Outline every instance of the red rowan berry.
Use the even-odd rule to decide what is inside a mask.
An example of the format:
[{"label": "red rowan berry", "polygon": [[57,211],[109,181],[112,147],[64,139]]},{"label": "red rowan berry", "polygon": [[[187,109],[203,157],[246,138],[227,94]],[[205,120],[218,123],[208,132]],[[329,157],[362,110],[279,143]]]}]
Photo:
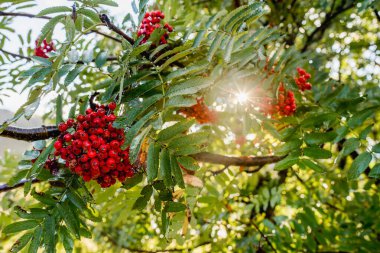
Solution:
[{"label": "red rowan berry", "polygon": [[61,141],[56,141],[54,144],[54,148],[59,151],[59,149],[60,151],[63,145]]},{"label": "red rowan berry", "polygon": [[68,129],[68,125],[64,123],[60,123],[58,127],[58,129],[60,132],[64,132]]},{"label": "red rowan berry", "polygon": [[114,111],[116,108],[116,103],[115,102],[111,102],[108,106],[111,111]]},{"label": "red rowan berry", "polygon": [[65,142],[70,142],[72,139],[72,135],[71,134],[68,134],[64,135],[64,138]]},{"label": "red rowan berry", "polygon": [[35,42],[35,46],[36,46],[34,51],[34,55],[40,57],[45,58],[49,58],[47,54],[48,53],[54,51],[55,51],[54,43],[52,42],[48,43],[45,38],[44,40],[43,40],[40,46],[38,46],[39,42],[38,38]]}]

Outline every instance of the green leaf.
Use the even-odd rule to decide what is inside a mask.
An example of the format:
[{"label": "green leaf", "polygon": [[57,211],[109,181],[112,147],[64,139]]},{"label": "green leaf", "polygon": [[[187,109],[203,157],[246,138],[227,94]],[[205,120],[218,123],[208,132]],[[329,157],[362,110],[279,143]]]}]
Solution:
[{"label": "green leaf", "polygon": [[123,103],[128,102],[139,97],[152,90],[156,88],[161,85],[161,81],[159,80],[151,80],[141,84],[135,88],[127,92],[129,93],[125,94],[122,100]]},{"label": "green leaf", "polygon": [[42,234],[42,228],[43,227],[39,226],[34,230],[33,237],[33,238],[29,246],[28,253],[37,253],[40,245]]},{"label": "green leaf", "polygon": [[89,9],[80,9],[76,12],[79,14],[82,14],[90,19],[95,23],[101,23],[101,21],[98,14],[94,11]]},{"label": "green leaf", "polygon": [[32,85],[39,82],[42,82],[45,78],[52,70],[49,66],[48,68],[43,68],[35,73],[33,74],[28,83],[28,86]]},{"label": "green leaf", "polygon": [[140,194],[144,196],[139,197],[134,204],[132,209],[137,210],[141,210],[145,208],[153,193],[153,187],[150,185],[146,185],[142,190]]},{"label": "green leaf", "polygon": [[55,243],[56,245],[55,236],[55,232],[56,228],[55,221],[54,217],[50,216],[48,216],[45,220],[43,226],[43,237],[45,248],[45,252],[50,253],[54,253],[55,251]]},{"label": "green leaf", "polygon": [[304,166],[308,167],[313,170],[319,173],[327,172],[325,171],[327,170],[320,165],[311,161],[312,160],[306,159],[302,159],[298,161],[300,162],[299,163],[303,164]]},{"label": "green leaf", "polygon": [[144,141],[146,137],[149,133],[152,127],[153,126],[149,126],[143,130],[140,134],[133,139],[131,144],[130,147],[129,159],[131,163],[131,164],[135,163],[137,159],[140,152],[141,146]]},{"label": "green leaf", "polygon": [[38,17],[54,13],[65,12],[72,12],[72,9],[68,7],[64,6],[56,6],[52,7],[46,8],[40,11],[36,16],[38,16]]},{"label": "green leaf", "polygon": [[207,30],[200,30],[197,34],[197,35],[194,40],[192,47],[196,48],[197,47],[198,47],[203,39],[204,35],[206,34]]},{"label": "green leaf", "polygon": [[373,127],[373,125],[368,125],[370,126],[367,126],[364,130],[360,132],[359,138],[364,140],[366,139],[368,135],[371,131]]},{"label": "green leaf", "polygon": [[178,53],[166,60],[161,66],[159,71],[162,71],[172,63],[184,58],[188,55],[193,53],[194,49],[195,48],[191,48],[184,51]]},{"label": "green leaf", "polygon": [[170,156],[168,150],[166,149],[162,149],[160,153],[160,174],[162,179],[163,179],[166,186],[167,187],[169,187],[173,185],[171,174]]},{"label": "green leaf", "polygon": [[18,252],[24,248],[28,243],[31,239],[33,235],[33,233],[27,233],[23,235],[11,246],[10,252]]},{"label": "green leaf", "polygon": [[330,131],[332,132],[327,132],[323,133],[315,132],[307,134],[306,134],[304,139],[307,144],[310,145],[320,145],[329,142],[333,141],[336,137],[337,136],[336,132]]},{"label": "green leaf", "polygon": [[147,179],[149,183],[151,182],[157,177],[158,173],[159,161],[160,145],[153,142],[151,142],[148,149],[147,162]]},{"label": "green leaf", "polygon": [[346,140],[343,145],[341,156],[345,157],[346,156],[350,154],[357,149],[360,145],[360,140],[357,138],[351,138],[347,140]]},{"label": "green leaf", "polygon": [[224,34],[220,32],[217,32],[215,36],[215,37],[212,42],[207,56],[208,61],[211,62],[212,59],[216,51],[219,47],[223,40],[224,36]]},{"label": "green leaf", "polygon": [[20,206],[16,206],[15,208],[15,212],[20,218],[27,219],[44,219],[49,214],[48,211],[45,210],[40,208],[31,208],[29,212],[21,208]]},{"label": "green leaf", "polygon": [[317,147],[308,147],[303,149],[303,154],[306,156],[316,159],[326,159],[331,158],[332,154],[330,151]]},{"label": "green leaf", "polygon": [[[75,21],[75,27],[77,31],[81,32],[83,28],[84,24],[84,16],[81,14],[77,14],[77,17]],[[84,62],[86,62],[85,60]]]},{"label": "green leaf", "polygon": [[64,85],[66,86],[74,82],[74,81],[77,77],[87,66],[85,65],[77,65],[74,69],[69,72],[64,81]]},{"label": "green leaf", "polygon": [[164,129],[159,133],[157,137],[157,141],[163,142],[169,140],[177,135],[182,133],[186,131],[193,125],[195,121],[193,120],[185,120],[180,122],[179,122],[174,125]]},{"label": "green leaf", "polygon": [[63,21],[63,19],[67,16],[65,15],[59,15],[51,19],[45,24],[41,30],[41,34],[39,37],[39,43],[40,43],[46,38],[49,33],[53,33],[53,31],[55,27],[58,23]]},{"label": "green leaf", "polygon": [[123,187],[128,190],[129,189],[130,189],[135,186],[141,182],[143,178],[143,175],[144,174],[140,173],[136,175],[131,178],[127,178],[123,183]]},{"label": "green leaf", "polygon": [[376,153],[380,153],[380,143],[377,144],[372,147],[372,151]]},{"label": "green leaf", "polygon": [[274,169],[278,171],[284,170],[289,168],[291,167],[299,161],[298,157],[291,157],[289,156],[284,159],[276,163]]},{"label": "green leaf", "polygon": [[224,57],[225,62],[229,62],[231,58],[231,55],[233,48],[235,40],[235,39],[232,35],[229,39],[228,43],[225,50]]},{"label": "green leaf", "polygon": [[60,235],[62,239],[61,240],[63,244],[64,248],[66,252],[66,253],[70,253],[73,252],[74,246],[74,241],[72,237],[69,233],[67,229],[64,227],[60,227]]},{"label": "green leaf", "polygon": [[140,211],[144,209],[148,204],[149,199],[147,199],[143,196],[137,199],[133,205],[132,209],[134,210],[138,210]]},{"label": "green leaf", "polygon": [[162,233],[165,235],[167,231],[169,224],[169,220],[166,212],[164,211],[162,211],[161,214],[161,223],[162,221],[161,227]]},{"label": "green leaf", "polygon": [[171,155],[170,159],[172,175],[173,175],[177,185],[182,188],[184,189],[185,187],[182,171],[183,170],[179,167],[178,162],[175,155]]},{"label": "green leaf", "polygon": [[62,115],[62,95],[58,95],[57,97],[56,104],[56,125],[58,125],[60,123],[64,121]]},{"label": "green leaf", "polygon": [[166,203],[165,207],[165,211],[168,212],[178,212],[185,211],[187,206],[182,203],[169,201],[169,202]]},{"label": "green leaf", "polygon": [[179,156],[181,157],[177,157],[177,159],[178,163],[188,170],[195,171],[199,169],[200,168],[197,161],[193,158],[188,156]]},{"label": "green leaf", "polygon": [[27,221],[22,221],[13,223],[5,227],[2,232],[5,234],[9,234],[16,233],[26,230],[29,230],[39,225],[40,223],[39,221],[33,220],[25,220]]},{"label": "green leaf", "polygon": [[81,196],[79,196],[76,192],[72,191],[68,191],[66,194],[67,197],[70,201],[72,203],[80,210],[82,211],[86,210],[86,203]]},{"label": "green leaf", "polygon": [[24,178],[25,178],[28,173],[29,170],[27,169],[23,170],[18,171],[16,175],[11,178],[8,182],[9,187],[10,186],[13,186],[18,183],[18,182]]},{"label": "green leaf", "polygon": [[168,99],[165,104],[165,108],[179,108],[190,107],[196,104],[198,102],[193,97],[177,96],[175,96]]},{"label": "green leaf", "polygon": [[29,172],[28,176],[31,177],[35,176],[39,173],[42,168],[42,165],[44,165],[49,155],[54,149],[54,144],[55,140],[53,140],[41,153],[40,155],[34,163],[32,167]]},{"label": "green leaf", "polygon": [[79,226],[80,228],[79,221],[76,217],[76,216],[71,209],[67,202],[65,202],[61,204],[57,204],[56,206],[61,216],[62,217],[71,233],[75,235],[78,239],[80,238],[79,231]]},{"label": "green leaf", "polygon": [[372,155],[371,154],[367,152],[363,152],[363,153],[356,157],[348,171],[348,176],[347,174],[348,180],[350,180],[357,179],[360,175],[368,166],[372,159]]},{"label": "green leaf", "polygon": [[107,0],[96,0],[95,2],[102,5],[105,5],[114,7],[118,7],[118,5],[115,1]]},{"label": "green leaf", "polygon": [[276,154],[279,155],[285,155],[289,153],[290,152],[294,151],[295,149],[299,149],[302,144],[302,141],[298,139],[293,139],[288,141],[283,145],[276,149]]},{"label": "green leaf", "polygon": [[191,145],[198,145],[206,143],[210,135],[208,132],[196,132],[198,133],[194,133],[183,136],[179,136],[175,138],[174,138],[169,142],[168,147],[169,149],[173,149],[178,151],[182,148]]},{"label": "green leaf", "polygon": [[376,179],[380,178],[380,164],[376,164],[371,170],[369,174],[369,177],[376,178],[378,178]]},{"label": "green leaf", "polygon": [[65,24],[66,36],[67,41],[71,42],[74,39],[76,30],[75,28],[75,24],[71,16],[66,16],[65,20]]},{"label": "green leaf", "polygon": [[202,61],[197,64],[185,67],[186,68],[181,68],[171,72],[166,78],[167,81],[173,79],[182,77],[186,75],[190,75],[201,71],[203,72],[207,69],[208,63],[209,65],[208,61],[204,60],[205,61]]},{"label": "green leaf", "polygon": [[349,119],[347,123],[350,128],[355,128],[361,126],[367,118],[371,117],[376,111],[378,107],[378,106],[375,107],[367,108],[353,115],[352,118]]},{"label": "green leaf", "polygon": [[135,120],[138,116],[149,108],[157,102],[163,98],[162,94],[159,94],[151,96],[148,98],[144,99],[144,101],[139,104],[135,105],[128,111],[127,116],[125,123],[128,126],[130,126]]},{"label": "green leaf", "polygon": [[107,60],[108,54],[108,53],[103,51],[101,52],[97,55],[97,56],[95,60],[95,63],[98,68],[100,68],[105,64]]},{"label": "green leaf", "polygon": [[125,145],[130,145],[133,139],[138,133],[141,129],[156,112],[154,109],[147,114],[145,115],[128,130],[125,137]]}]

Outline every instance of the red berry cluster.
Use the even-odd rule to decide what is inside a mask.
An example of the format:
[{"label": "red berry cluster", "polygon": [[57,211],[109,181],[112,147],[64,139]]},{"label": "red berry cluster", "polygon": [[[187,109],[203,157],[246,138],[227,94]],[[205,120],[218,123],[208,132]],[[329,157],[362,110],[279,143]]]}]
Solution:
[{"label": "red berry cluster", "polygon": [[[137,34],[139,38],[142,34],[144,37],[142,41],[141,40],[141,44],[146,43],[153,31],[158,28],[162,28],[161,20],[165,17],[164,13],[160,11],[154,11],[150,12],[147,12],[144,17],[141,24]],[[167,23],[162,27],[168,31],[164,33],[160,39],[160,44],[165,44],[167,43],[167,39],[169,36],[168,32],[169,33],[173,31],[173,27]]]},{"label": "red berry cluster", "polygon": [[40,57],[45,58],[49,58],[47,54],[48,52],[55,51],[54,43],[52,41],[49,43],[48,44],[45,38],[39,47],[38,45],[39,41],[40,40],[36,40],[35,43],[36,47],[34,51],[34,55]]},{"label": "red berry cluster", "polygon": [[197,104],[187,108],[183,108],[178,111],[179,113],[183,114],[186,118],[192,117],[196,119],[200,124],[213,123],[217,122],[217,115],[216,111],[214,111],[208,108],[204,101],[204,97],[197,99]]},{"label": "red berry cluster", "polygon": [[264,97],[262,102],[257,104],[259,107],[261,111],[265,114],[273,116],[274,115],[278,114],[281,116],[289,116],[293,115],[296,110],[296,104],[294,94],[292,91],[285,91],[285,89],[282,83],[281,82],[279,89],[279,94],[277,100],[274,99],[269,97]]},{"label": "red berry cluster", "polygon": [[310,90],[312,87],[311,83],[307,82],[311,77],[311,75],[305,71],[305,70],[301,68],[297,68],[297,71],[299,76],[295,78],[295,81],[297,85],[301,91]]},{"label": "red berry cluster", "polygon": [[60,124],[58,128],[61,133],[54,145],[55,149],[54,156],[59,156],[66,161],[66,166],[73,172],[81,176],[86,181],[95,180],[103,187],[108,187],[116,183],[116,178],[122,183],[126,178],[134,176],[134,169],[129,160],[129,150],[122,150],[121,146],[124,142],[125,135],[123,129],[117,129],[112,126],[117,117],[113,113],[117,105],[113,102],[107,106],[103,105],[95,105],[96,109],[86,109],[86,115],[78,115],[76,120],[70,119],[65,122]]},{"label": "red berry cluster", "polygon": [[275,108],[281,116],[289,116],[293,115],[296,110],[296,106],[294,94],[292,91],[285,91],[284,87],[281,83],[279,90],[279,92],[277,104]]}]

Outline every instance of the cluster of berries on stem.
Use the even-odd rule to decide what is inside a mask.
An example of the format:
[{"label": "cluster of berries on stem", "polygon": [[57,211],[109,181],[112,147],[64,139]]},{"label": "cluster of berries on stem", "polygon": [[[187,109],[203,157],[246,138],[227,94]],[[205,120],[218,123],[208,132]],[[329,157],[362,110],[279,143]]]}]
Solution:
[{"label": "cluster of berries on stem", "polygon": [[54,145],[55,151],[54,156],[59,156],[66,161],[66,165],[72,172],[77,174],[82,177],[84,181],[97,180],[101,187],[108,187],[116,183],[116,179],[122,182],[127,178],[132,177],[135,173],[134,167],[130,164],[129,157],[129,149],[123,150],[121,148],[124,142],[125,136],[123,129],[117,129],[113,127],[113,123],[117,118],[113,112],[117,105],[113,102],[107,106],[103,105],[94,105],[94,109],[88,108],[85,115],[78,115],[76,119],[69,119],[65,122],[60,124],[58,128],[61,133]]},{"label": "cluster of berries on stem", "polygon": [[39,44],[39,40],[36,40],[35,42],[35,46],[34,55],[40,57],[45,58],[49,58],[47,54],[48,53],[52,51],[55,51],[54,43],[51,41],[49,44],[45,38],[39,47],[38,44]]},{"label": "cluster of berries on stem", "polygon": [[202,98],[197,98],[197,102],[196,104],[192,106],[187,108],[183,108],[178,111],[181,115],[182,114],[187,118],[195,118],[200,124],[215,123],[217,122],[217,112],[212,110],[205,104],[203,96]]},{"label": "cluster of berries on stem", "polygon": [[279,88],[279,93],[278,97],[277,104],[275,107],[278,112],[281,116],[289,116],[293,115],[296,110],[296,104],[294,94],[292,91],[286,91],[282,83]]},{"label": "cluster of berries on stem", "polygon": [[139,43],[142,44],[146,43],[155,29],[162,28],[166,30],[166,32],[161,36],[160,40],[160,44],[166,44],[169,36],[169,33],[173,31],[173,27],[171,26],[167,23],[163,25],[161,24],[161,20],[165,17],[164,13],[160,11],[154,11],[150,12],[147,12],[144,17],[141,24],[137,34],[139,36],[137,37],[144,36],[143,40]]},{"label": "cluster of berries on stem", "polygon": [[295,78],[295,81],[297,85],[301,91],[310,90],[311,90],[312,86],[308,81],[311,77],[311,75],[305,71],[305,70],[301,68],[297,68],[297,71],[299,76]]}]

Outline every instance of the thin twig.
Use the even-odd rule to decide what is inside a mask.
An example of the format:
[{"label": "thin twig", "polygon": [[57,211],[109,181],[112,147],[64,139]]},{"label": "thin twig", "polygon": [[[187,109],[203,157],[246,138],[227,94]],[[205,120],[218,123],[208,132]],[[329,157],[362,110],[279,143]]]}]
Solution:
[{"label": "thin twig", "polygon": [[267,237],[259,228],[252,220],[251,223],[256,229],[268,244],[273,250],[274,252],[278,252],[276,250],[270,241]]},{"label": "thin twig", "polygon": [[224,172],[225,170],[229,168],[229,166],[223,166],[225,167],[219,170],[213,171],[211,171],[214,176]]},{"label": "thin twig", "polygon": [[[10,186],[7,184],[0,185],[0,193],[5,192],[21,187],[25,185],[29,180],[23,180],[18,183],[12,186]],[[41,182],[41,181],[37,179],[33,179],[32,182],[32,184]]]},{"label": "thin twig", "polygon": [[[15,58],[25,59],[25,60],[29,61],[33,60],[29,57],[25,56],[10,52],[3,49],[0,49],[0,51]],[[114,61],[118,59],[119,58],[115,56],[111,56],[107,58],[106,61]],[[84,64],[84,62],[82,61],[78,61],[75,63],[80,64]],[[95,62],[95,59],[93,59],[92,62]]]},{"label": "thin twig", "polygon": [[102,14],[99,16],[101,21],[111,30],[122,36],[125,39],[132,45],[135,43],[134,39],[133,39],[126,34],[112,23],[109,18],[106,14]]},{"label": "thin twig", "polygon": [[7,51],[3,49],[0,49],[0,51],[4,53],[5,54],[9,55],[15,58],[26,59],[24,60],[31,61],[31,58],[29,57],[14,53]]},{"label": "thin twig", "polygon": [[[51,18],[52,17],[44,16],[38,16],[33,14],[25,13],[7,12],[0,11],[0,16],[4,16],[19,17],[23,17],[34,18],[50,20]],[[117,42],[121,43],[121,40],[112,36],[96,30],[91,30],[91,33],[95,33],[101,35]]]}]

